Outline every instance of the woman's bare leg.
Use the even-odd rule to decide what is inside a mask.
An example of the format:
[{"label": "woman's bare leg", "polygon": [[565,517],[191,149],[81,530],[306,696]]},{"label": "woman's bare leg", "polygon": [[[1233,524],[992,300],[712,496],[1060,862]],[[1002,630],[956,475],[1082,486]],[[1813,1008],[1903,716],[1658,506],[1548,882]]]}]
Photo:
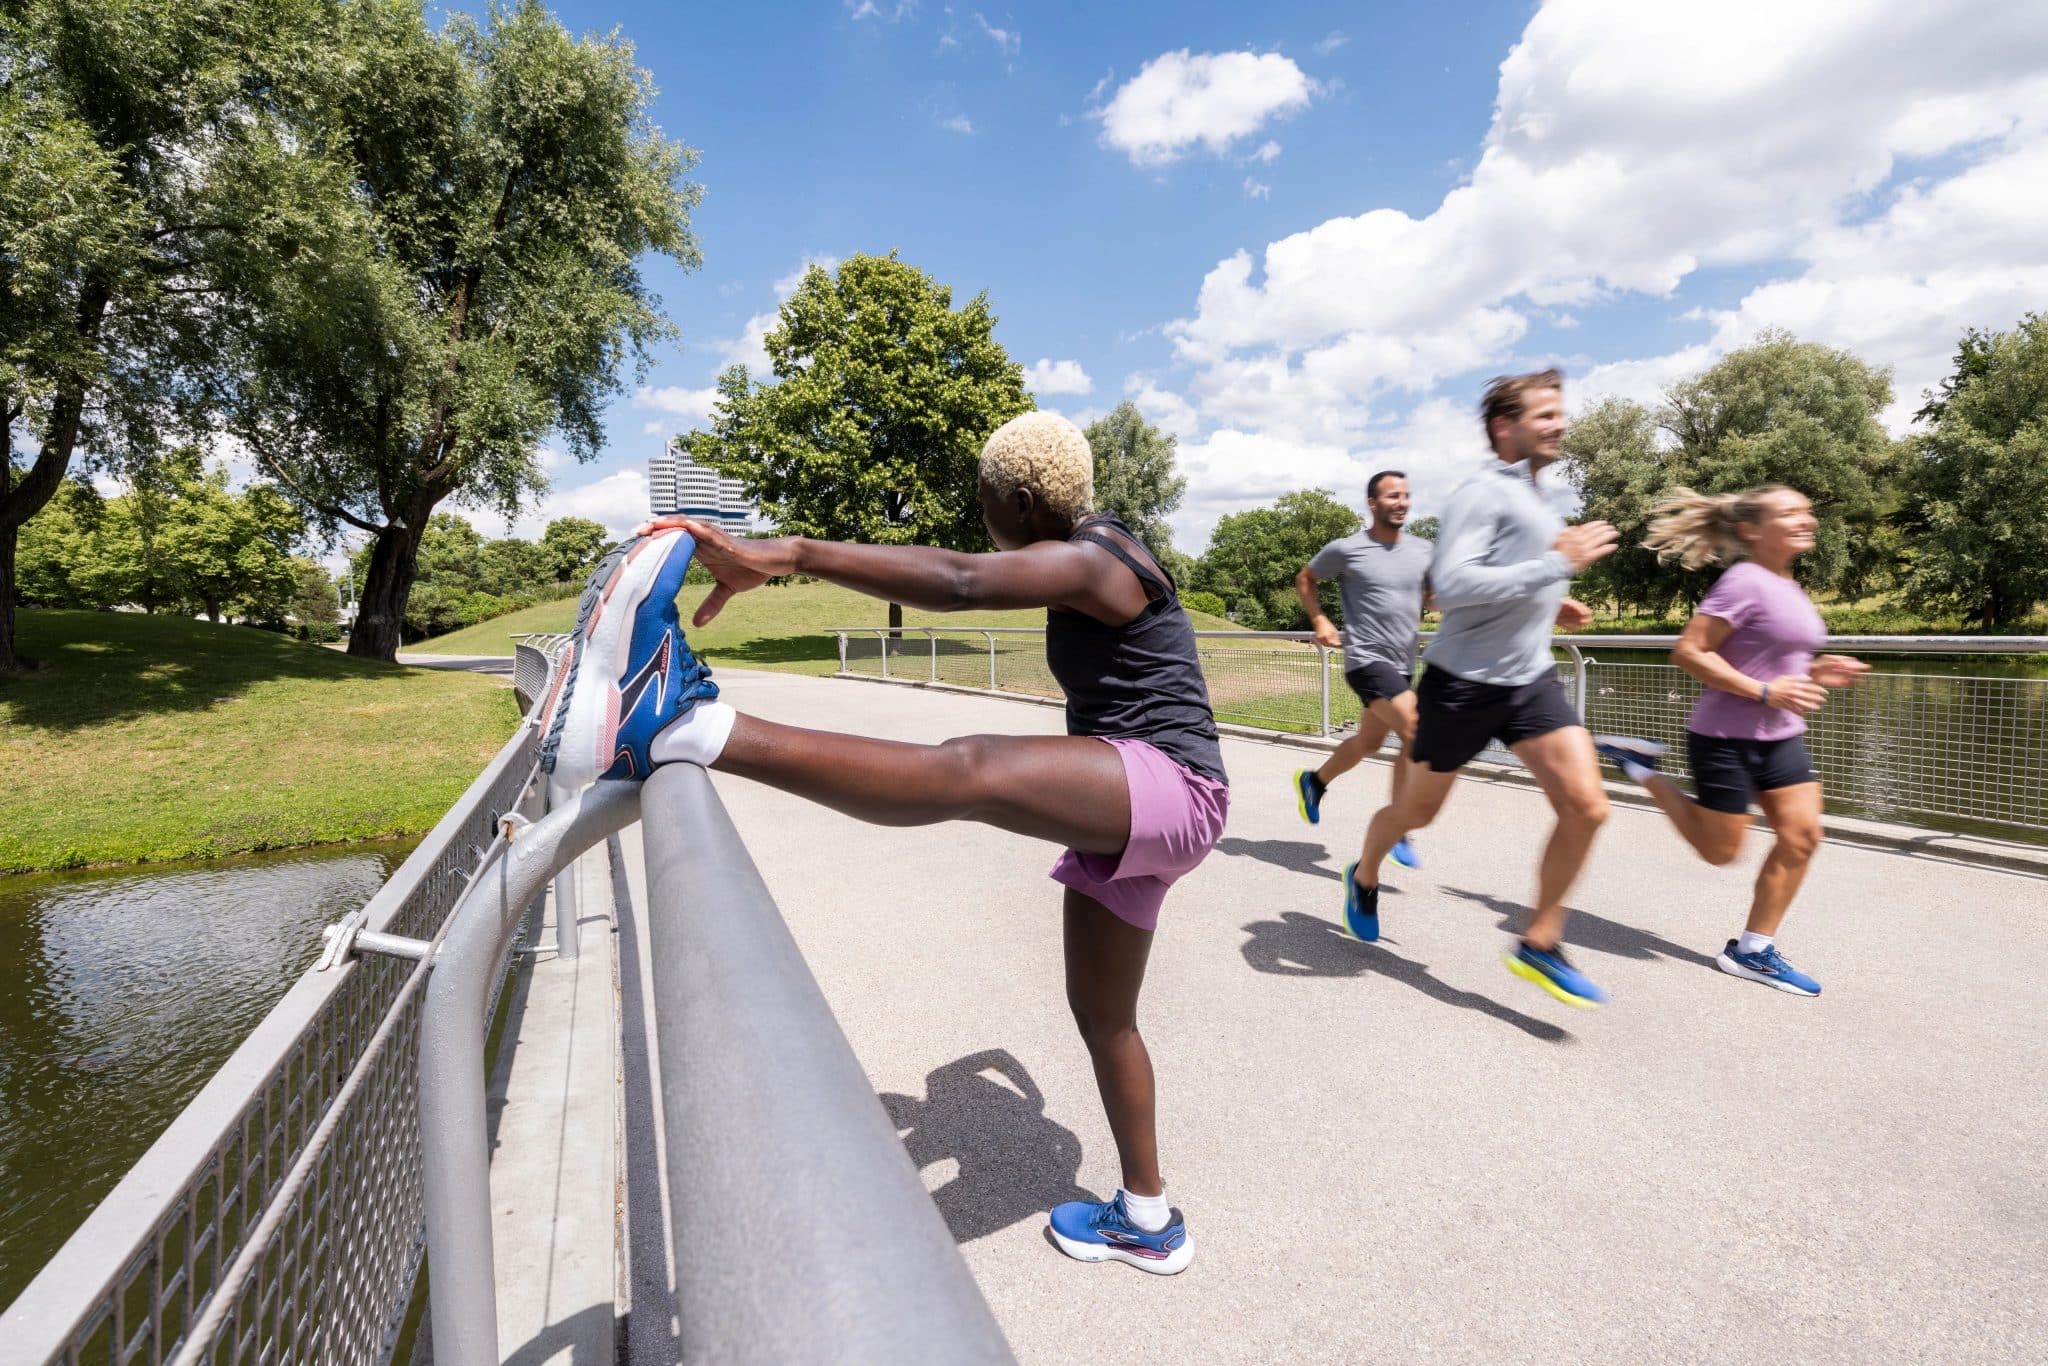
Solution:
[{"label": "woman's bare leg", "polygon": [[1137,1005],[1153,935],[1117,917],[1098,901],[1070,888],[1064,897],[1064,940],[1068,1002],[1092,1060],[1099,1091],[1120,1159],[1123,1188],[1137,1196],[1158,1196],[1164,1192],[1157,1151],[1154,1072],[1137,1023]]},{"label": "woman's bare leg", "polygon": [[1129,841],[1129,794],[1121,757],[1110,743],[1087,737],[966,736],[929,746],[787,726],[740,714],[713,769],[750,778],[875,824],[905,826],[969,819],[1095,854],[1119,854]]},{"label": "woman's bare leg", "polygon": [[1751,824],[1748,813],[1725,813],[1706,808],[1685,793],[1667,776],[1654,773],[1640,783],[1670,819],[1679,833],[1706,862],[1718,866],[1727,864],[1737,856],[1744,836]]},{"label": "woman's bare leg", "polygon": [[1778,838],[1758,875],[1745,931],[1759,935],[1774,936],[1806,874],[1823,833],[1821,822],[1823,804],[1821,783],[1814,782],[1757,793],[1758,801]]}]

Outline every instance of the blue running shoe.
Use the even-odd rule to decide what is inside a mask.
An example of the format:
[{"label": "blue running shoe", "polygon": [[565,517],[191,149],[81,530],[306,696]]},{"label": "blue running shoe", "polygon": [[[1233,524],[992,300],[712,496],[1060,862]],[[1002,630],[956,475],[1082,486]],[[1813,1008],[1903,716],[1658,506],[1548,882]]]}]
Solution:
[{"label": "blue running shoe", "polygon": [[1327,789],[1314,770],[1303,769],[1295,772],[1293,776],[1299,814],[1310,825],[1318,824],[1320,819],[1319,803]]},{"label": "blue running shoe", "polygon": [[1731,939],[1716,960],[1718,967],[1724,972],[1764,984],[1785,992],[1810,997],[1821,995],[1821,986],[1816,980],[1790,965],[1774,944],[1754,953],[1739,952],[1737,940]]},{"label": "blue running shoe", "polygon": [[682,531],[668,530],[627,542],[595,566],[580,602],[576,631],[557,669],[556,682],[541,712],[544,728],[539,763],[558,785],[575,791],[595,779],[644,780],[654,767],[647,749],[660,730],[718,692],[708,669],[691,651],[680,626],[675,600],[694,550],[694,539]]},{"label": "blue running shoe", "polygon": [[1625,764],[1634,764],[1653,772],[1657,770],[1659,761],[1669,747],[1659,742],[1635,737],[1600,735],[1593,737],[1594,746],[1598,754],[1626,774]]},{"label": "blue running shoe", "polygon": [[1169,1275],[1183,1271],[1192,1259],[1192,1244],[1179,1211],[1175,1210],[1167,1227],[1157,1232],[1146,1232],[1130,1219],[1120,1190],[1110,1202],[1073,1201],[1057,1205],[1049,1215],[1052,1237],[1063,1252],[1079,1260],[1093,1262],[1120,1260],[1154,1274]]},{"label": "blue running shoe", "polygon": [[1569,963],[1560,948],[1544,951],[1521,941],[1516,951],[1505,956],[1506,964],[1511,972],[1539,986],[1560,1001],[1582,1008],[1594,1008],[1608,1001],[1607,993]]},{"label": "blue running shoe", "polygon": [[1355,860],[1344,867],[1346,894],[1343,916],[1343,927],[1346,934],[1362,942],[1376,942],[1379,937],[1379,924],[1377,910],[1378,886],[1368,889],[1361,888],[1354,877],[1359,863]]},{"label": "blue running shoe", "polygon": [[1406,837],[1402,837],[1390,850],[1387,858],[1399,866],[1412,870],[1419,869],[1423,863],[1418,852]]}]

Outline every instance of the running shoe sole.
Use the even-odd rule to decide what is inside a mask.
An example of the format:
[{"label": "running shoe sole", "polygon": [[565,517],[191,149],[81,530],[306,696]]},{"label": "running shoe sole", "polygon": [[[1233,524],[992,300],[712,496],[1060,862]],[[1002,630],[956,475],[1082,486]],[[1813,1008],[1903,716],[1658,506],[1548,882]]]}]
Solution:
[{"label": "running shoe sole", "polygon": [[1354,875],[1360,863],[1355,860],[1345,866],[1343,874],[1346,891],[1346,902],[1340,917],[1340,929],[1345,936],[1362,943],[1374,943],[1378,941],[1377,914],[1373,916],[1375,933],[1369,938],[1354,931],[1351,922],[1351,908],[1360,895]]},{"label": "running shoe sole", "polygon": [[667,543],[685,533],[670,530],[639,539],[624,549],[600,586],[595,573],[580,606],[577,636],[571,646],[576,652],[560,672],[567,678],[552,738],[559,737],[554,752],[556,781],[572,788],[588,783],[613,764],[620,721],[621,682],[628,666],[636,614],[667,561]]},{"label": "running shoe sole", "polygon": [[1192,1256],[1192,1239],[1183,1233],[1181,1244],[1171,1252],[1163,1255],[1150,1255],[1109,1243],[1083,1243],[1068,1238],[1048,1226],[1048,1230],[1060,1250],[1074,1259],[1086,1262],[1120,1261],[1152,1274],[1173,1275],[1183,1271],[1190,1263]]},{"label": "running shoe sole", "polygon": [[1780,991],[1806,998],[1817,998],[1821,993],[1817,991],[1808,991],[1783,979],[1755,971],[1737,962],[1724,951],[1716,959],[1716,966],[1725,973],[1762,984]]},{"label": "running shoe sole", "polygon": [[1310,813],[1303,779],[1309,770],[1296,770],[1293,776],[1293,780],[1298,812],[1304,821],[1312,825],[1319,824],[1319,811],[1315,814]]},{"label": "running shoe sole", "polygon": [[1540,987],[1556,999],[1568,1005],[1583,1009],[1597,1009],[1601,1003],[1589,998],[1581,997],[1566,990],[1547,975],[1522,960],[1517,954],[1511,952],[1504,955],[1504,960],[1510,972]]}]

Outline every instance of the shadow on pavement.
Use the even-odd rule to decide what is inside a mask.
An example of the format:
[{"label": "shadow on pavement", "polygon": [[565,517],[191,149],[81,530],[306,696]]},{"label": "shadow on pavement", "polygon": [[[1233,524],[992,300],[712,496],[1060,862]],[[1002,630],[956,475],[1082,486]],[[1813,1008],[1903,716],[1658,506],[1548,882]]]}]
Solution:
[{"label": "shadow on pavement", "polygon": [[[1652,933],[1574,908],[1563,939],[1567,948],[1577,947],[1638,960],[1664,957],[1714,969],[1714,959]],[[1524,905],[1488,894],[1444,886],[1439,889],[1446,896],[1478,903],[1500,917],[1500,928],[1515,934],[1530,909]]]},{"label": "shadow on pavement", "polygon": [[1255,922],[1242,927],[1249,937],[1240,947],[1246,962],[1256,970],[1276,975],[1303,977],[1356,977],[1374,973],[1407,985],[1442,1003],[1476,1011],[1509,1024],[1540,1040],[1564,1043],[1572,1038],[1569,1032],[1546,1021],[1531,1017],[1478,993],[1455,988],[1435,977],[1424,965],[1396,955],[1382,945],[1363,943],[1346,937],[1331,922],[1300,912],[1284,912],[1278,920]]},{"label": "shadow on pavement", "polygon": [[1226,836],[1215,844],[1215,852],[1234,857],[1248,857],[1289,871],[1309,874],[1342,882],[1341,866],[1331,868],[1325,861],[1331,857],[1325,845],[1304,841],[1280,840],[1250,840]]},{"label": "shadow on pavement", "polygon": [[1026,1069],[1006,1050],[992,1049],[969,1055],[928,1073],[925,1099],[885,1092],[879,1098],[901,1134],[910,1157],[920,1169],[950,1158],[957,1163],[957,1176],[933,1192],[933,1199],[957,1242],[969,1242],[1029,1218],[1043,1218],[1055,1204],[1094,1197],[1075,1183],[1084,1151],[1077,1135],[1045,1114],[1045,1099]]}]

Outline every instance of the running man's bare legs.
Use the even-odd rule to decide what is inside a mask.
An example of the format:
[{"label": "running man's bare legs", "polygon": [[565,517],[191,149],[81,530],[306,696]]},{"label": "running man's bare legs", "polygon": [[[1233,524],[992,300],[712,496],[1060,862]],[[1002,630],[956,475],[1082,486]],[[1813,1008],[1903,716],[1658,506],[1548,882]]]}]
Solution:
[{"label": "running man's bare legs", "polygon": [[[1357,731],[1337,748],[1317,771],[1316,777],[1326,787],[1366,758],[1378,752],[1390,732],[1401,738],[1404,753],[1413,742],[1417,712],[1414,692],[1409,691],[1392,698],[1375,698],[1366,708],[1360,719]],[[1400,782],[1400,766],[1397,762],[1395,781]]]},{"label": "running man's bare legs", "polygon": [[1409,833],[1427,826],[1440,810],[1457,779],[1457,772],[1439,773],[1404,752],[1397,759],[1391,801],[1376,812],[1367,825],[1354,878],[1361,887],[1377,887],[1379,866],[1396,844]]},{"label": "running man's bare legs", "polygon": [[1129,794],[1121,757],[1113,746],[1092,737],[969,735],[928,746],[786,726],[740,713],[713,768],[747,777],[877,825],[906,826],[969,819],[1098,855],[1120,853],[1128,842],[1130,826]]},{"label": "running man's bare legs", "polygon": [[1090,1054],[1102,1100],[1121,1163],[1123,1188],[1136,1195],[1157,1196],[1163,1193],[1156,1139],[1154,1074],[1148,1052],[1137,1025],[1137,1005],[1153,935],[1121,919],[1095,900],[1069,887],[1064,897],[1064,936],[1067,998],[1077,1026]]},{"label": "running man's bare legs", "polygon": [[1608,800],[1589,733],[1582,727],[1570,726],[1519,742],[1510,748],[1540,784],[1556,815],[1556,822],[1539,862],[1537,902],[1521,935],[1526,942],[1543,951],[1557,948],[1569,913],[1563,901],[1582,870],[1593,841],[1608,814]]},{"label": "running man's bare legs", "polygon": [[1757,877],[1746,930],[1757,935],[1774,936],[1807,872],[1822,835],[1822,784],[1814,782],[1756,793],[1758,801],[1777,838]]}]

